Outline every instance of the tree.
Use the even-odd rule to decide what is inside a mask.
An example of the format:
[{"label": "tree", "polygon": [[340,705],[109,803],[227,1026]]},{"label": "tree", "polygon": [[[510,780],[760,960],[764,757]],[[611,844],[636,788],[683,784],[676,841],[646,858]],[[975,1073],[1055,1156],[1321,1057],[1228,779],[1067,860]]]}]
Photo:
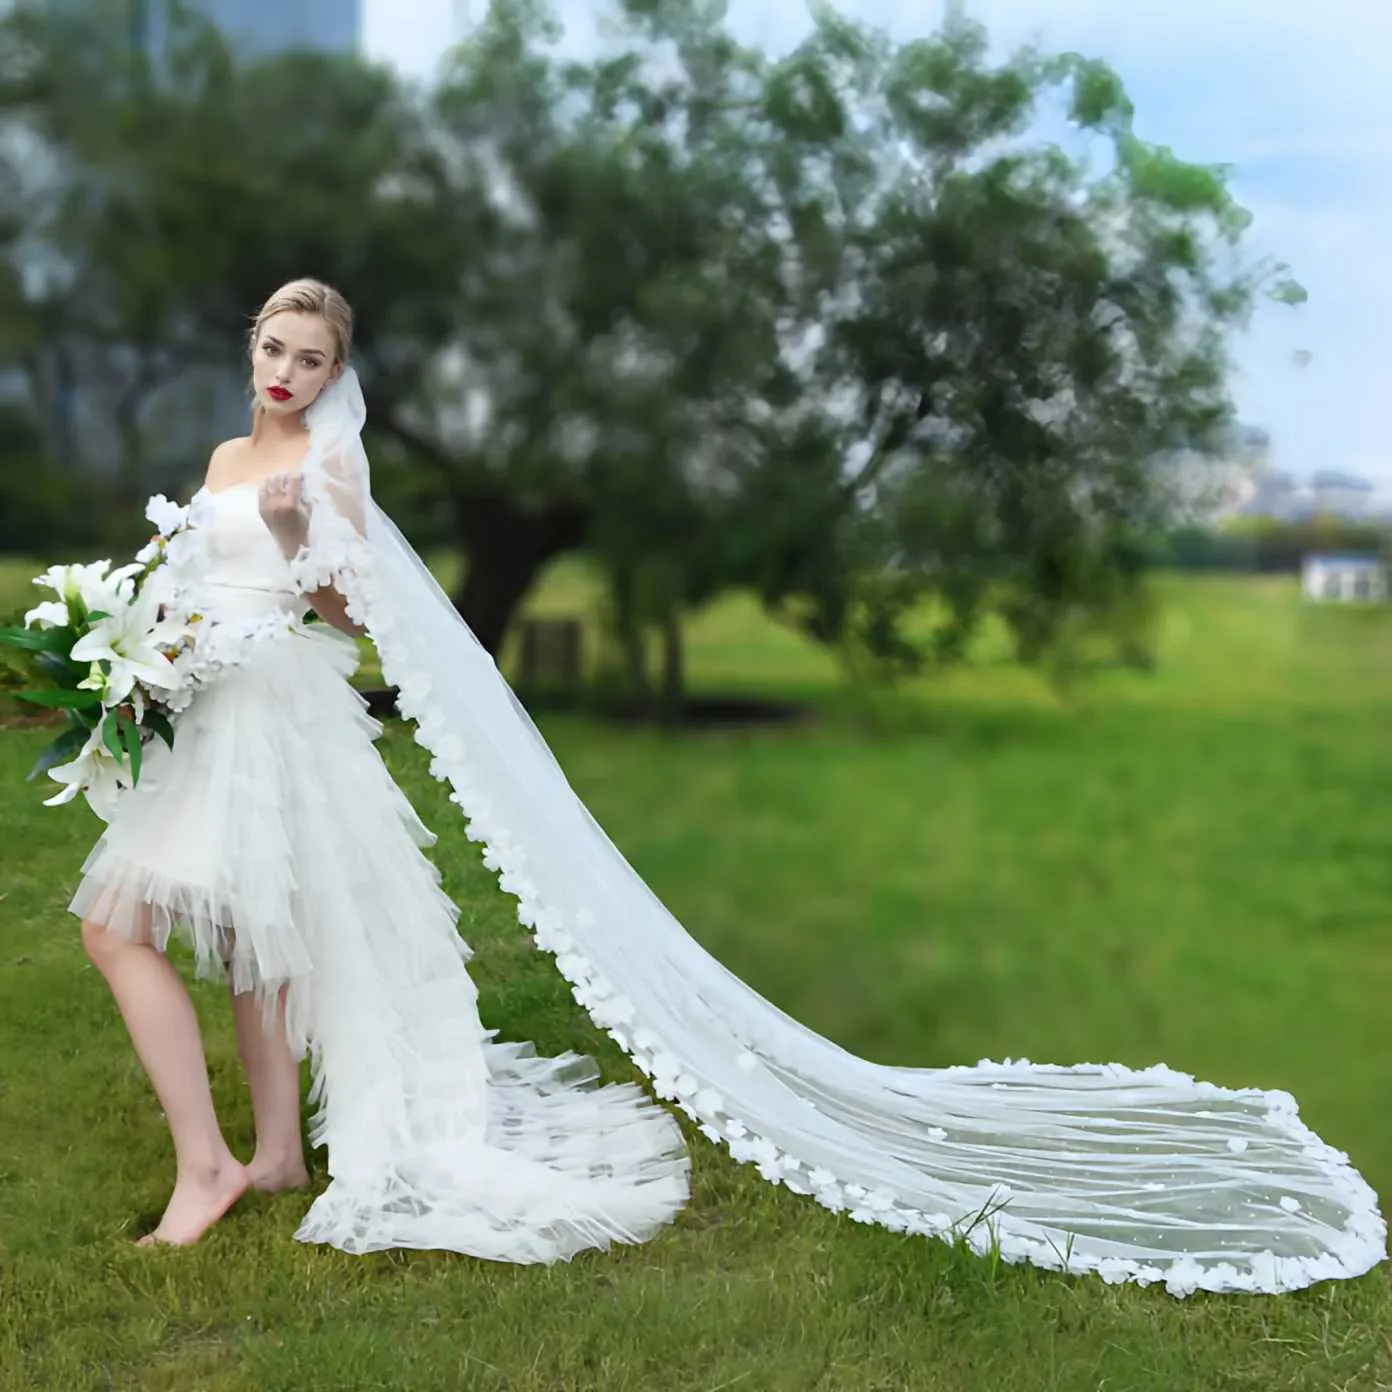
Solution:
[{"label": "tree", "polygon": [[[1300,299],[1281,266],[1245,263],[1238,245],[1250,219],[1228,194],[1222,171],[1191,166],[1133,136],[1130,103],[1117,77],[1097,62],[1025,52],[991,67],[983,29],[958,21],[934,39],[896,47],[825,14],[812,38],[783,65],[786,89],[802,93],[819,139],[839,131],[820,194],[800,205],[806,262],[827,269],[814,288],[823,335],[806,372],[824,401],[842,403],[827,429],[842,432],[846,465],[839,571],[819,570],[815,592],[794,576],[774,603],[800,602],[804,622],[818,637],[853,636],[904,666],[961,655],[983,613],[1002,612],[1025,660],[1061,659],[1057,647],[1104,615],[1149,622],[1141,590],[1141,539],[1162,517],[1168,494],[1159,461],[1172,450],[1216,454],[1228,438],[1227,343],[1260,292]],[[1099,176],[1057,147],[1022,143],[1042,99],[1061,87],[1071,122],[1107,143],[1111,167]],[[925,641],[910,640],[907,622],[930,597],[947,618]],[[1143,635],[1133,630],[1122,646],[1136,654]]]},{"label": "tree", "polygon": [[[430,193],[437,153],[423,141],[415,107],[390,76],[353,59],[311,53],[240,65],[213,27],[176,9],[166,50],[154,55],[131,49],[108,32],[113,15],[20,6],[0,21],[8,63],[0,90],[0,110],[25,139],[8,147],[10,171],[46,170],[41,199],[31,201],[25,232],[29,267],[46,271],[27,306],[43,329],[17,357],[40,401],[55,374],[73,379],[89,422],[83,438],[61,440],[65,457],[80,459],[119,516],[134,516],[150,484],[190,478],[215,439],[194,387],[205,383],[226,403],[228,384],[244,371],[248,315],[275,284],[311,270],[345,285],[369,327],[364,349],[402,337],[408,323],[413,343],[439,337],[438,293],[444,243]],[[101,467],[114,453],[115,473]]]},{"label": "tree", "polygon": [[[718,28],[719,9],[690,0],[648,0],[625,7],[641,35],[671,46],[660,80],[644,73],[646,109],[682,119],[657,123],[671,164],[698,171],[741,235],[718,245],[725,266],[757,267],[738,303],[761,369],[746,390],[724,381],[714,393],[741,433],[718,441],[728,456],[714,506],[685,501],[685,548],[667,530],[649,555],[670,604],[704,597],[726,584],[754,584],[771,608],[878,674],[961,657],[984,613],[1003,613],[1024,659],[1071,671],[1081,636],[1108,629],[1125,659],[1147,663],[1146,537],[1165,519],[1170,497],[1163,460],[1179,451],[1200,458],[1220,452],[1231,430],[1226,347],[1259,293],[1300,299],[1281,266],[1245,261],[1239,244],[1250,219],[1229,196],[1222,171],[1193,166],[1134,137],[1130,104],[1118,78],[1096,61],[1023,52],[993,67],[981,28],[957,20],[933,39],[900,46],[823,10],[809,40],[780,63],[737,48]],[[1101,176],[1058,148],[1026,143],[1033,117],[1055,92],[1078,130],[1092,133],[1111,161]],[[946,619],[925,637],[910,635],[928,599]],[[625,575],[644,574],[641,556],[629,556]]]},{"label": "tree", "polygon": [[680,79],[654,80],[639,50],[589,65],[562,62],[546,53],[549,26],[542,8],[520,1],[495,5],[433,100],[430,123],[450,155],[455,203],[479,209],[478,258],[458,284],[451,353],[427,369],[427,387],[400,413],[382,402],[394,428],[433,461],[457,502],[457,524],[471,563],[457,602],[484,643],[495,648],[515,606],[550,557],[587,544],[595,547],[612,576],[635,685],[643,687],[636,624],[654,617],[668,634],[669,668],[679,667],[676,616],[711,593],[708,533],[751,448],[751,412],[788,393],[790,378],[778,352],[777,267],[765,207],[741,162],[748,145],[700,123],[699,104],[736,79],[746,61],[729,39],[717,35],[707,88],[689,90]]},{"label": "tree", "polygon": [[[730,586],[752,587],[772,610],[877,674],[960,656],[983,613],[1003,612],[1026,660],[1044,660],[1099,615],[1144,614],[1139,540],[1165,505],[1158,457],[1210,451],[1228,421],[1225,345],[1259,292],[1281,289],[1279,267],[1246,264],[1239,249],[1246,222],[1217,171],[1193,167],[1136,139],[1122,84],[1100,63],[1028,52],[991,65],[982,30],[956,20],[934,38],[901,45],[822,9],[809,40],[780,61],[738,45],[713,0],[627,0],[623,49],[586,65],[556,56],[554,21],[540,0],[498,0],[436,89],[419,97],[361,62],[303,54],[239,66],[209,30],[189,20],[159,71],[117,61],[97,40],[45,49],[42,26],[26,30],[32,62],[2,90],[71,172],[43,230],[69,274],[38,306],[59,341],[116,366],[128,408],[126,492],[147,473],[148,382],[166,383],[210,358],[231,365],[246,315],[276,280],[311,271],[339,282],[360,309],[362,362],[382,486],[427,508],[467,560],[456,602],[485,645],[497,653],[514,610],[551,558],[587,546],[606,568],[634,688],[648,688],[645,632],[664,635],[663,703],[670,716],[681,704],[681,615]],[[1109,155],[1103,173],[1027,137],[1040,104],[1061,94],[1068,116]],[[946,620],[925,638],[913,620],[929,599]]]}]

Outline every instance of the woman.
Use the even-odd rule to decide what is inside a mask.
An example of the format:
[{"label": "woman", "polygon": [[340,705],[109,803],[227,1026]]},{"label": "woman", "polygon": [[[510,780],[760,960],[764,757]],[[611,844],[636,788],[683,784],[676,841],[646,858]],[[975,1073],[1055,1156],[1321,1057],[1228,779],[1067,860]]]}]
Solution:
[{"label": "woman", "polygon": [[[153,1240],[192,1243],[245,1191],[302,1185],[297,1058],[309,1052],[319,1106],[312,1137],[327,1147],[331,1180],[296,1236],[357,1252],[395,1246],[443,1248],[510,1262],[554,1261],[584,1248],[647,1239],[686,1198],[686,1161],[676,1125],[629,1087],[593,1088],[591,1066],[495,1043],[480,1022],[452,907],[420,849],[431,840],[374,753],[371,725],[347,682],[356,656],[346,637],[299,622],[308,606],[343,634],[370,633],[407,716],[529,926],[593,1017],[705,1133],[769,1178],[866,1223],[997,1247],[1006,1259],[1189,1290],[1284,1290],[1365,1271],[1384,1256],[1385,1229],[1369,1186],[1300,1122],[1286,1094],[1221,1089],[1167,1070],[1001,1064],[941,1070],[888,1069],[856,1058],[788,1018],[712,960],[669,915],[585,811],[520,705],[407,543],[370,499],[361,395],[348,361],[352,314],[336,291],[311,280],[281,288],[259,314],[251,343],[257,415],[251,436],[215,451],[172,577],[214,626],[245,637],[247,656],[182,717],[173,752],[157,749],[90,858],[73,905],[171,1124],[177,1163],[175,1190]],[[190,936],[204,972],[227,966],[257,1129],[256,1154],[244,1169],[228,1151],[213,1111],[191,1006],[162,949],[176,925]]]}]

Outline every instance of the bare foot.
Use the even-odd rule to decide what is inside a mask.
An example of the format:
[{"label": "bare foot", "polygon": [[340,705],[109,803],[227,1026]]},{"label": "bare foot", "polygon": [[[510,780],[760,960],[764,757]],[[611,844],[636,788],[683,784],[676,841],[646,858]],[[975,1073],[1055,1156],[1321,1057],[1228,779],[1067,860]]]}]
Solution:
[{"label": "bare foot", "polygon": [[310,1176],[303,1160],[283,1161],[264,1161],[254,1157],[246,1168],[251,1187],[262,1193],[275,1193],[305,1188],[310,1183]]},{"label": "bare foot", "polygon": [[246,1192],[249,1180],[248,1171],[234,1160],[213,1169],[179,1176],[167,1208],[156,1229],[137,1244],[148,1247],[157,1244],[192,1245]]}]

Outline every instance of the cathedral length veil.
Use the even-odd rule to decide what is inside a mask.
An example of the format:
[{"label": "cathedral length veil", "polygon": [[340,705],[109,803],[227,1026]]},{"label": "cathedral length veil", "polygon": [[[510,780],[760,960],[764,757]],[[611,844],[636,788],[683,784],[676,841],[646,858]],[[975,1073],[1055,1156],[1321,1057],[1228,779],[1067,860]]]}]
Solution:
[{"label": "cathedral length veil", "polygon": [[1136,1071],[1116,1065],[1046,1066],[1020,1061],[931,1069],[880,1066],[858,1058],[790,1018],[724,968],[684,931],[591,817],[494,663],[392,522],[370,498],[368,461],[360,439],[366,406],[350,369],[312,406],[304,492],[311,506],[308,541],[294,565],[303,589],[334,582],[377,645],[383,670],[451,797],[540,947],[553,953],[578,1002],[703,1133],[765,1177],[859,1222],[998,1249],[1004,1260],[1193,1292],[1279,1292],[1364,1273],[1384,1258],[1386,1230],[1374,1193],[1346,1159],[1301,1123],[1294,1100],[1283,1092],[1223,1089],[1160,1066]]}]

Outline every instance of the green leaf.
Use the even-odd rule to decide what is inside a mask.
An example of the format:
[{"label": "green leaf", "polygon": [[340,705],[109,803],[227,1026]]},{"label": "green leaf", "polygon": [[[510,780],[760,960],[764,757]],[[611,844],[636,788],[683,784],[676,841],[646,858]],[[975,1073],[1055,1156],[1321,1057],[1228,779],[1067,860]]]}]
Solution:
[{"label": "green leaf", "polygon": [[65,732],[44,749],[27,777],[27,782],[33,782],[53,768],[65,763],[76,757],[85,746],[89,737],[89,732],[81,728],[74,728]]},{"label": "green leaf", "polygon": [[93,611],[86,616],[88,621],[93,623],[110,618],[111,615],[103,611]]},{"label": "green leaf", "polygon": [[85,739],[90,738],[94,731],[99,727],[103,713],[102,708],[98,707],[94,711],[90,708],[77,709],[69,708],[64,712],[71,727],[82,731]]},{"label": "green leaf", "polygon": [[36,654],[35,665],[61,687],[69,690],[76,689],[87,674],[88,669],[85,664],[75,664],[69,659],[57,653],[44,651]]},{"label": "green leaf", "polygon": [[174,731],[169,719],[159,712],[151,711],[146,714],[143,724],[162,740],[172,750],[174,742]]},{"label": "green leaf", "polygon": [[0,626],[0,645],[5,645],[33,652],[48,652],[67,655],[76,639],[69,628],[56,628],[42,631]]},{"label": "green leaf", "polygon": [[102,739],[105,746],[115,759],[121,760],[123,756],[123,751],[120,739],[119,716],[115,710],[108,713],[102,724]]},{"label": "green leaf", "polygon": [[96,691],[71,689],[65,690],[26,691],[16,693],[17,698],[32,704],[51,709],[87,709],[101,705],[101,697]]},{"label": "green leaf", "polygon": [[138,784],[142,761],[142,746],[139,728],[129,717],[123,715],[119,717],[119,729],[125,749],[129,759],[133,785]]},{"label": "green leaf", "polygon": [[1075,122],[1087,128],[1102,129],[1113,126],[1121,130],[1129,129],[1135,110],[1118,75],[1101,60],[1079,59],[1076,65],[1070,115]]}]

